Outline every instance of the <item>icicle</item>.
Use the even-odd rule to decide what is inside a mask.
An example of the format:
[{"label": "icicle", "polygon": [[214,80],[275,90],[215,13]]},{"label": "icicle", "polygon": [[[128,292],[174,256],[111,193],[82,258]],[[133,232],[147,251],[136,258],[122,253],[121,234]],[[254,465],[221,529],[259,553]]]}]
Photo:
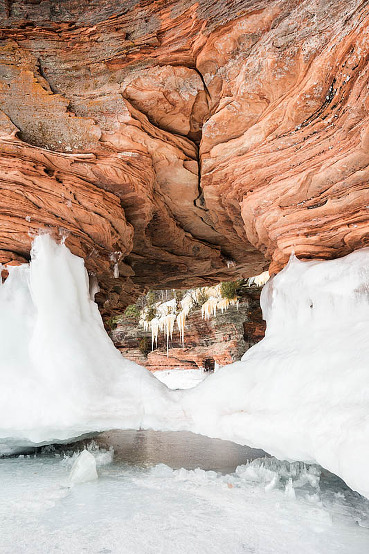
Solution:
[{"label": "icicle", "polygon": [[184,344],[184,331],[185,325],[186,315],[184,311],[181,311],[177,316],[177,324],[179,331],[180,335],[180,339],[182,343],[183,346]]},{"label": "icicle", "polygon": [[110,254],[110,261],[114,262],[113,271],[114,278],[118,279],[120,275],[119,270],[119,261],[121,260],[122,256],[122,252],[118,251],[115,252]]},{"label": "icicle", "polygon": [[169,336],[172,341],[172,338],[174,326],[174,325],[176,318],[177,317],[173,314],[167,314],[163,319],[163,323],[164,331],[166,336],[167,350],[167,356],[168,358],[169,350]]},{"label": "icicle", "polygon": [[230,300],[227,298],[221,298],[218,303],[218,306],[217,306],[221,311],[222,315],[226,309],[229,307],[230,303]]},{"label": "icicle", "polygon": [[[155,309],[157,313],[157,317],[148,322],[144,319],[148,312],[143,311],[143,316],[140,322],[143,326],[145,331],[151,329],[152,339],[152,349],[158,345],[158,333],[162,331],[166,340],[167,352],[167,357],[169,354],[169,342],[172,338],[175,322],[179,330],[180,340],[184,346],[184,339],[186,319],[192,307],[198,300],[203,292],[210,296],[201,309],[203,319],[207,320],[216,315],[218,309],[223,313],[231,305],[236,305],[238,310],[239,303],[237,298],[230,299],[221,297],[221,284],[212,287],[208,287],[188,291],[180,302],[181,306],[181,310],[177,312],[178,308],[176,298],[163,302],[155,303]],[[168,291],[164,292],[168,297]]]},{"label": "icicle", "polygon": [[185,325],[186,319],[195,301],[193,295],[193,291],[189,291],[183,298],[180,303],[182,310],[178,313],[177,318],[177,325],[179,330],[181,343],[184,347],[184,341]]},{"label": "icicle", "polygon": [[61,237],[61,244],[64,245],[65,245],[65,242],[68,237],[70,233],[69,230],[68,230],[63,227],[59,227],[58,230],[59,234]]},{"label": "icicle", "polygon": [[152,350],[154,350],[154,344],[156,348],[157,347],[158,341],[158,336],[160,325],[160,320],[157,318],[155,318],[150,321],[148,325],[151,327],[152,339]]},{"label": "icicle", "polygon": [[254,284],[259,287],[264,286],[267,281],[269,280],[270,276],[268,271],[266,271],[260,274],[249,278],[247,283],[249,287],[250,286]]},{"label": "icicle", "polygon": [[100,289],[96,275],[93,273],[92,272],[89,276],[89,292],[90,298],[93,302],[95,300],[95,296],[100,290]]},{"label": "icicle", "polygon": [[212,296],[203,304],[202,309],[202,318],[206,320],[210,319],[211,315],[216,316],[218,302],[218,298]]},{"label": "icicle", "polygon": [[231,268],[236,266],[236,262],[235,261],[231,259],[228,259],[226,260],[227,268]]},{"label": "icicle", "polygon": [[236,298],[231,299],[211,296],[203,305],[202,308],[202,319],[209,320],[211,316],[215,317],[218,309],[220,309],[222,314],[227,310],[230,305],[236,305],[238,310],[238,299]]}]

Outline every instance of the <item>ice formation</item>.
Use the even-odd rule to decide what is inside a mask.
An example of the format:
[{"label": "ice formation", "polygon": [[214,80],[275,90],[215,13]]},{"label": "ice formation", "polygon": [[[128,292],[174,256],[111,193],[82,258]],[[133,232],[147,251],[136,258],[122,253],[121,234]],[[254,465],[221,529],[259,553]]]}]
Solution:
[{"label": "ice formation", "polygon": [[5,450],[10,443],[24,444],[28,441],[39,442],[70,438],[85,432],[119,426],[135,428],[140,426],[165,425],[165,421],[155,423],[155,414],[171,412],[176,400],[163,385],[142,367],[122,358],[105,332],[97,306],[90,298],[88,277],[82,259],[73,255],[64,244],[57,244],[46,234],[35,239],[31,255],[31,263],[9,268],[9,276],[0,287],[0,442]]},{"label": "ice formation", "polygon": [[201,309],[202,313],[202,318],[206,320],[210,319],[211,316],[216,316],[218,309],[223,313],[227,310],[230,305],[236,305],[238,309],[238,300],[236,297],[231,299],[221,297],[220,294],[216,296],[210,296],[210,298],[203,304]]},{"label": "ice formation", "polygon": [[218,309],[223,313],[231,305],[236,305],[238,310],[238,300],[236,297],[232,299],[223,298],[221,294],[221,284],[211,287],[204,287],[187,290],[178,306],[176,298],[165,302],[156,302],[153,306],[158,314],[152,320],[147,320],[148,308],[143,309],[140,321],[145,331],[151,330],[152,338],[152,351],[158,344],[158,340],[159,332],[163,332],[166,340],[167,352],[168,356],[169,344],[169,339],[172,340],[175,322],[176,321],[180,336],[180,340],[184,346],[185,328],[186,320],[191,310],[199,301],[200,295],[205,294],[210,297],[202,306],[201,311],[203,319],[208,320],[212,316],[216,316]]},{"label": "ice formation", "polygon": [[90,481],[96,480],[98,476],[96,468],[96,461],[94,456],[87,450],[83,450],[78,456],[74,462],[69,477],[70,483],[73,484],[84,483]]},{"label": "ice formation", "polygon": [[369,454],[369,343],[368,337],[369,317],[369,249],[362,249],[338,260],[301,262],[293,256],[285,269],[267,283],[262,292],[261,302],[267,329],[265,338],[246,352],[241,361],[222,368],[194,389],[187,391],[183,399],[184,410],[193,417],[192,430],[262,448],[282,459],[315,461],[343,478],[349,486],[369,497],[369,475],[367,469]]},{"label": "ice formation", "polygon": [[185,323],[190,311],[193,306],[195,301],[192,290],[189,290],[184,296],[180,303],[181,309],[177,316],[177,324],[180,334],[180,339],[184,345],[185,327]]},{"label": "ice formation", "polygon": [[30,265],[9,268],[9,277],[0,287],[0,442],[5,451],[10,445],[67,439],[89,431],[117,428],[185,429],[261,448],[283,459],[315,461],[341,477],[354,489],[369,497],[369,475],[367,469],[369,454],[369,339],[369,249],[363,249],[339,260],[302,262],[293,257],[286,268],[265,285],[261,301],[267,328],[266,337],[247,352],[241,361],[219,370],[193,389],[185,391],[171,391],[143,368],[122,358],[106,334],[96,305],[89,296],[88,278],[81,258],[72,255],[64,244],[57,245],[46,235],[35,239]]},{"label": "ice formation", "polygon": [[144,309],[140,322],[145,331],[151,330],[152,338],[152,349],[157,346],[159,332],[163,332],[166,340],[167,350],[168,355],[169,343],[169,339],[172,340],[175,322],[176,323],[180,334],[180,339],[184,344],[185,323],[188,315],[196,300],[196,291],[190,290],[186,292],[183,298],[179,303],[180,309],[177,308],[177,302],[176,297],[166,302],[158,302],[153,305],[158,315],[149,321],[147,319],[147,308]]},{"label": "ice formation", "polygon": [[145,331],[151,330],[152,336],[152,350],[156,345],[157,347],[159,331],[164,332],[167,348],[167,355],[169,348],[169,339],[172,339],[176,317],[175,313],[176,307],[176,300],[173,299],[164,303],[158,303],[154,305],[158,315],[149,321],[145,318],[146,314],[144,310],[144,316],[141,321]]},{"label": "ice formation", "polygon": [[91,274],[89,277],[89,290],[90,298],[93,302],[95,300],[95,296],[100,290],[100,289],[97,278],[95,274]]},{"label": "ice formation", "polygon": [[113,275],[115,279],[118,279],[120,275],[119,267],[119,263],[122,257],[122,253],[120,251],[116,251],[116,252],[111,253],[110,257],[110,261],[114,262],[113,269]]},{"label": "ice formation", "polygon": [[268,270],[258,275],[250,277],[248,280],[248,286],[250,286],[254,285],[258,287],[264,286],[269,279],[270,277]]}]

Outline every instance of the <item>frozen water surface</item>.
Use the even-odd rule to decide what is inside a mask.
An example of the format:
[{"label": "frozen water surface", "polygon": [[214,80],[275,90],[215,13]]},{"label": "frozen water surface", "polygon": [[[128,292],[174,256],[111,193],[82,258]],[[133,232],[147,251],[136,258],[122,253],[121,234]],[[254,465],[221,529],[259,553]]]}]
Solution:
[{"label": "frozen water surface", "polygon": [[[297,462],[290,464],[270,458],[252,458],[260,452],[234,445],[237,450],[230,451],[227,470],[240,459],[244,463],[231,473],[199,469],[171,469],[180,462],[193,468],[194,455],[201,466],[201,451],[207,468],[206,451],[210,449],[213,456],[227,464],[226,453],[231,443],[199,437],[190,433],[163,433],[126,431],[119,433],[104,433],[93,442],[77,444],[71,447],[48,448],[29,456],[0,459],[1,486],[0,507],[0,552],[10,554],[60,552],[64,553],[195,554],[251,553],[256,554],[367,554],[369,550],[369,502],[346,487],[342,481],[317,466],[308,466]],[[99,478],[95,481],[69,486],[69,475],[79,449],[87,444],[90,453],[95,457]],[[179,460],[175,452],[176,444],[186,444]],[[167,464],[158,463],[161,452]],[[115,455],[111,448],[112,443],[116,449]]]}]

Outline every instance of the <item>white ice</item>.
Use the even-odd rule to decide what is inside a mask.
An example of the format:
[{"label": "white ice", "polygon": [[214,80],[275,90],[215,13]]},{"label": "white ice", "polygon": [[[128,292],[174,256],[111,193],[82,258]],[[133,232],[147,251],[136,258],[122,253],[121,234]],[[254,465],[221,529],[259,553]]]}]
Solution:
[{"label": "white ice", "polygon": [[1,486],[0,505],[1,552],[9,554],[61,552],[71,554],[78,554],[82,552],[120,554],[175,554],[367,554],[369,547],[368,519],[369,503],[348,490],[324,490],[320,482],[320,470],[316,467],[307,468],[299,463],[289,467],[282,462],[256,460],[239,468],[232,475],[221,475],[212,471],[194,470],[173,470],[163,464],[147,469],[117,464],[99,464],[99,451],[91,450],[99,467],[99,479],[73,487],[64,486],[73,459],[50,456],[0,459]]},{"label": "white ice", "polygon": [[205,379],[209,375],[200,369],[174,369],[172,370],[160,370],[153,372],[153,375],[163,383],[170,389],[186,389],[193,388]]},{"label": "white ice", "polygon": [[64,244],[56,244],[47,234],[35,238],[31,263],[11,268],[9,276],[0,289],[0,441],[2,450],[10,443],[19,444],[66,439],[89,431],[117,427],[136,428],[154,425],[161,428],[165,421],[155,421],[155,414],[163,414],[174,406],[177,398],[144,368],[122,358],[105,332],[97,306],[90,297],[88,277],[82,259],[71,254]]},{"label": "white ice", "polygon": [[85,449],[78,456],[74,462],[69,476],[69,480],[72,485],[92,481],[97,479],[98,477],[95,458],[89,451]]},{"label": "white ice", "polygon": [[262,306],[267,322],[266,337],[247,352],[241,361],[221,369],[198,386],[187,391],[171,391],[143,368],[122,358],[105,333],[97,307],[89,295],[89,283],[82,259],[72,255],[64,244],[57,245],[47,235],[35,239],[31,264],[11,269],[9,277],[0,288],[0,442],[3,449],[9,451],[9,445],[66,439],[90,431],[115,428],[185,429],[262,448],[280,458],[315,461],[343,478],[350,487],[369,497],[369,474],[367,467],[369,456],[369,301],[369,251],[365,248],[337,261],[299,263],[294,257],[283,271],[267,283],[263,291]]},{"label": "white ice", "polygon": [[362,249],[338,260],[301,262],[293,256],[286,268],[266,284],[262,292],[261,302],[267,329],[265,338],[246,353],[240,362],[224,367],[183,397],[183,407],[193,418],[192,431],[260,447],[281,459],[314,461],[343,478],[349,486],[365,495],[369,496],[369,297],[369,249]]}]

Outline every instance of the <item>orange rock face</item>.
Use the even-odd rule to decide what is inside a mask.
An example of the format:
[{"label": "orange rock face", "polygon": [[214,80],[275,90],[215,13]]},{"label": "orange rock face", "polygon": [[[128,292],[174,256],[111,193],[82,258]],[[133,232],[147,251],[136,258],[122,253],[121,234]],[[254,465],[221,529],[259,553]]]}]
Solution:
[{"label": "orange rock face", "polygon": [[64,237],[73,252],[84,257],[90,273],[96,275],[102,290],[97,297],[104,313],[114,313],[145,288],[189,287],[259,273],[271,263],[272,272],[281,269],[293,250],[301,258],[333,258],[369,244],[369,128],[368,121],[369,99],[369,10],[367,2],[356,0],[226,0],[140,1],[13,0],[0,3],[0,262],[18,263],[28,259],[32,235],[42,229]]},{"label": "orange rock face", "polygon": [[[265,327],[259,302],[261,289],[254,287],[240,289],[239,294],[240,301],[238,307],[232,305],[223,313],[219,312],[208,320],[203,320],[200,307],[192,310],[186,319],[184,341],[182,340],[176,324],[172,337],[168,342],[168,352],[166,338],[163,333],[159,333],[158,342],[153,351],[150,351],[151,341],[151,333],[144,330],[137,320],[126,317],[121,318],[116,328],[109,332],[115,345],[121,352],[125,358],[130,359],[152,371],[174,369],[195,369],[204,368],[206,358],[221,366],[240,360],[245,351],[264,337]],[[142,340],[146,341],[149,352],[142,352]]]}]

